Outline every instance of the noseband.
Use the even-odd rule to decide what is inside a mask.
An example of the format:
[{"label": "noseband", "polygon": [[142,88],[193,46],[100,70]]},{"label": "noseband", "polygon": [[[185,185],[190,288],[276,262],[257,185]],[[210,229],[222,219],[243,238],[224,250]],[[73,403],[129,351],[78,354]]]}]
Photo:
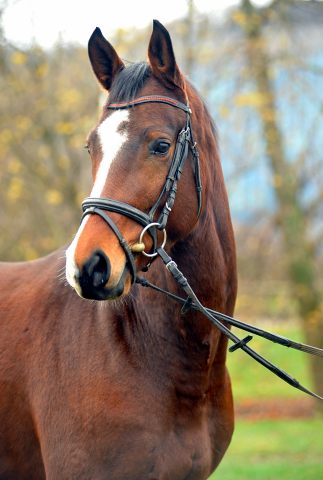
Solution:
[{"label": "noseband", "polygon": [[[82,202],[83,214],[82,220],[87,214],[97,214],[107,222],[116,235],[125,253],[131,274],[133,284],[136,280],[136,269],[133,256],[130,247],[115,224],[111,219],[104,211],[116,212],[134,220],[147,229],[153,240],[152,252],[148,255],[153,256],[157,246],[157,238],[156,229],[165,231],[168,218],[174,203],[177,190],[177,184],[182,172],[188,153],[189,144],[191,143],[191,149],[193,154],[195,171],[194,175],[198,204],[198,211],[197,218],[199,217],[201,209],[201,194],[202,188],[200,175],[199,156],[193,137],[191,123],[191,111],[190,107],[177,100],[168,97],[160,96],[146,96],[135,99],[131,102],[108,104],[106,108],[115,110],[134,107],[136,105],[150,102],[167,104],[180,109],[186,113],[187,117],[185,125],[178,135],[174,153],[166,180],[161,192],[156,202],[147,214],[136,208],[128,204],[113,199],[105,198],[96,198],[88,197]],[[154,216],[163,198],[167,193],[167,198],[162,209],[157,222],[154,222]],[[151,264],[151,260],[145,269],[147,270]],[[153,222],[154,226],[150,226]]]}]

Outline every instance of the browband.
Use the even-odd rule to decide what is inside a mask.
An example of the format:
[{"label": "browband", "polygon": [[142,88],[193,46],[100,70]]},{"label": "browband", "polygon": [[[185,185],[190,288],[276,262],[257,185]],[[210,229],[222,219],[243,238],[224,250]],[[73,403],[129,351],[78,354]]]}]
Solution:
[{"label": "browband", "polygon": [[129,102],[115,103],[107,104],[105,108],[112,109],[117,109],[128,108],[135,105],[143,103],[153,102],[160,103],[165,103],[176,107],[181,109],[187,113],[191,113],[190,107],[181,102],[168,97],[149,95],[151,96],[140,97]]}]

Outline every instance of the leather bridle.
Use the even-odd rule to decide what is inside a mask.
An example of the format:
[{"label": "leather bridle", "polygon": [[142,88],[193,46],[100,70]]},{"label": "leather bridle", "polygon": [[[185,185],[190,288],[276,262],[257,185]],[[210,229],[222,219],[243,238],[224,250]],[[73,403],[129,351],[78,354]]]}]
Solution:
[{"label": "leather bridle", "polygon": [[[191,308],[201,313],[225,335],[232,341],[233,345],[229,349],[230,353],[240,348],[266,368],[290,385],[316,398],[323,400],[321,397],[302,386],[299,382],[284,371],[267,360],[247,345],[252,340],[253,336],[249,335],[241,339],[228,329],[225,324],[229,324],[267,339],[278,344],[323,357],[323,350],[303,344],[239,321],[231,317],[204,307],[200,302],[184,276],[170,256],[165,252],[166,234],[165,229],[169,214],[173,206],[177,189],[177,184],[182,172],[188,153],[188,149],[190,142],[194,160],[196,193],[198,200],[198,218],[201,211],[201,194],[202,188],[200,176],[199,155],[196,148],[196,144],[193,139],[189,106],[171,98],[162,96],[148,96],[138,98],[130,102],[106,105],[108,109],[132,108],[136,105],[149,102],[164,103],[180,109],[187,113],[187,117],[185,125],[178,135],[174,153],[166,180],[161,192],[156,202],[147,214],[128,204],[113,199],[88,197],[82,202],[83,214],[82,220],[87,214],[97,214],[106,221],[116,235],[126,255],[133,283],[138,283],[145,287],[150,287],[168,296],[183,305],[181,312],[184,316]],[[152,253],[148,254],[142,250],[142,254],[155,258],[158,254],[168,270],[177,282],[184,290],[188,296],[186,300],[168,292],[152,284],[148,280],[137,276],[134,258],[130,247],[115,224],[105,211],[115,212],[124,215],[141,224],[144,228],[140,237],[142,239],[143,234],[147,229],[153,240]],[[156,228],[164,231],[164,244],[157,248],[157,241]],[[154,216],[166,193],[167,197],[156,223],[154,220]],[[146,272],[150,265],[151,260],[146,267]]]},{"label": "leather bridle", "polygon": [[[130,247],[113,221],[104,211],[109,211],[118,213],[126,216],[146,227],[153,223],[155,224],[147,229],[153,240],[152,253],[148,254],[153,260],[157,254],[155,254],[157,243],[156,229],[165,231],[168,218],[174,203],[177,190],[177,185],[181,175],[188,153],[189,144],[191,143],[191,148],[193,155],[195,169],[194,174],[198,205],[197,219],[200,215],[202,200],[202,188],[200,175],[199,156],[193,137],[191,123],[191,110],[188,104],[188,99],[186,105],[179,101],[165,96],[156,96],[151,95],[135,99],[131,102],[115,103],[106,104],[106,108],[115,110],[127,108],[131,108],[139,104],[148,103],[164,103],[183,110],[187,116],[185,125],[178,135],[174,153],[166,180],[161,192],[156,202],[147,214],[133,206],[113,199],[105,198],[96,198],[88,197],[82,202],[83,214],[82,220],[87,214],[97,214],[107,222],[116,235],[125,253],[131,273],[132,283],[136,282],[136,269],[132,253]],[[157,221],[154,221],[154,216],[163,199],[166,194],[168,194]],[[149,267],[152,261],[152,259],[145,268],[146,272]]]}]

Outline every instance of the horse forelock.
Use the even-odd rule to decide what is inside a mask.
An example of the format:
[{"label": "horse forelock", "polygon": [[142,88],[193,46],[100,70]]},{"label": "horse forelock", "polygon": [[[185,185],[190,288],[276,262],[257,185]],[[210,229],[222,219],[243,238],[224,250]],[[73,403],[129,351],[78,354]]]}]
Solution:
[{"label": "horse forelock", "polygon": [[131,63],[125,68],[119,72],[114,81],[110,90],[108,99],[109,103],[128,102],[134,99],[139,91],[144,85],[152,73],[150,65],[144,61],[137,61],[139,62]]}]

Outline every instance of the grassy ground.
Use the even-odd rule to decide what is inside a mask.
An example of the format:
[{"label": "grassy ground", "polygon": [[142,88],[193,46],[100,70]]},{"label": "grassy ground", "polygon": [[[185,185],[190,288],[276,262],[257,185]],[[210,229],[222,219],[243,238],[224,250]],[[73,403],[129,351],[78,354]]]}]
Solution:
[{"label": "grassy ground", "polygon": [[[314,417],[310,419],[303,419],[299,418],[275,420],[269,418],[265,420],[255,421],[237,419],[235,431],[232,442],[221,464],[209,480],[316,480],[323,479],[323,419]],[[303,400],[305,394],[289,386],[259,365],[241,351],[229,354],[228,365],[232,380],[235,402],[237,404],[250,401],[263,402],[270,400],[278,403]],[[255,338],[251,342],[253,348],[297,379],[309,389],[313,388],[310,378],[308,358],[307,354],[292,350]],[[298,341],[303,341],[300,329],[296,326],[287,325],[279,327],[267,324],[262,327]],[[242,337],[241,332],[236,329],[235,333]]]},{"label": "grassy ground", "polygon": [[242,421],[237,422],[233,440],[221,464],[209,480],[297,480],[319,480],[323,478],[323,420],[285,420],[283,421],[264,421],[253,423]]}]

